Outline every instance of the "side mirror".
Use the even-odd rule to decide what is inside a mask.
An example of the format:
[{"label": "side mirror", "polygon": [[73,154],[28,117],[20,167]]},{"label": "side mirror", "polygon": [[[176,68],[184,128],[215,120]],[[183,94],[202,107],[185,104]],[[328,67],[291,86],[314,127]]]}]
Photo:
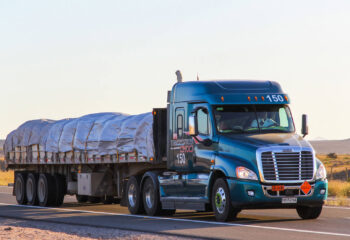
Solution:
[{"label": "side mirror", "polygon": [[308,115],[304,114],[302,116],[302,128],[301,132],[304,138],[309,133],[308,130],[307,116]]},{"label": "side mirror", "polygon": [[196,123],[196,118],[194,114],[191,114],[189,117],[189,135],[192,136],[197,136],[198,134]]}]

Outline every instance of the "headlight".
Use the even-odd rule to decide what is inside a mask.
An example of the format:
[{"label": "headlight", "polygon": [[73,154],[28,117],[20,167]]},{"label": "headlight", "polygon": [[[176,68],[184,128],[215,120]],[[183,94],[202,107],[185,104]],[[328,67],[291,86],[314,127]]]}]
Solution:
[{"label": "headlight", "polygon": [[316,175],[316,180],[320,179],[324,180],[322,179],[326,179],[327,175],[326,170],[323,164],[321,164],[317,170]]},{"label": "headlight", "polygon": [[246,179],[254,180],[258,180],[257,175],[251,170],[247,168],[243,167],[242,168],[241,166],[236,168],[236,172],[237,178]]}]

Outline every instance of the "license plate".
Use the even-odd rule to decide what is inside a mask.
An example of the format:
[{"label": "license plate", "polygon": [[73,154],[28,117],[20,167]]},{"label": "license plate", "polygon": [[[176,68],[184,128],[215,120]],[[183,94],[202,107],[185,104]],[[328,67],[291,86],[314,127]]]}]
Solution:
[{"label": "license plate", "polygon": [[289,198],[282,198],[282,204],[288,204],[297,203],[297,198],[291,197]]}]

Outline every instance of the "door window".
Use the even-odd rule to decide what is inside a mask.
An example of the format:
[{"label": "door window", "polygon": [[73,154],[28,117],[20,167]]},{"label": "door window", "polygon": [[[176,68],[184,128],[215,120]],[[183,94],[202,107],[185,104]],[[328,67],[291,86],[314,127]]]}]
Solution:
[{"label": "door window", "polygon": [[183,115],[181,114],[180,113],[177,117],[177,134],[179,138],[182,138],[183,134]]},{"label": "door window", "polygon": [[197,112],[197,119],[198,129],[198,133],[204,135],[209,135],[210,130],[209,117],[208,111],[205,109],[199,109]]}]

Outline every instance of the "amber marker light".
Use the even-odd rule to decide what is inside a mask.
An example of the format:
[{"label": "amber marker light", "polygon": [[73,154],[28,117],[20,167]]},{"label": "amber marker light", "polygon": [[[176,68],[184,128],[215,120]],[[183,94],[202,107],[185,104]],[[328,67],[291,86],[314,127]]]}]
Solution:
[{"label": "amber marker light", "polygon": [[285,100],[288,101],[288,97],[286,96],[284,96]]},{"label": "amber marker light", "polygon": [[150,161],[153,161],[153,158],[151,156]]},{"label": "amber marker light", "polygon": [[261,98],[263,102],[265,100],[266,99],[262,96]]},{"label": "amber marker light", "polygon": [[225,97],[221,96],[221,101],[224,102],[224,98]]},{"label": "amber marker light", "polygon": [[211,163],[214,164],[215,164],[215,160],[211,160]]},{"label": "amber marker light", "polygon": [[250,102],[251,101],[251,97],[249,95],[248,97],[248,101]]},{"label": "amber marker light", "polygon": [[156,111],[153,111],[153,115],[156,115]]},{"label": "amber marker light", "polygon": [[254,97],[255,101],[258,101],[258,97],[256,96]]}]

